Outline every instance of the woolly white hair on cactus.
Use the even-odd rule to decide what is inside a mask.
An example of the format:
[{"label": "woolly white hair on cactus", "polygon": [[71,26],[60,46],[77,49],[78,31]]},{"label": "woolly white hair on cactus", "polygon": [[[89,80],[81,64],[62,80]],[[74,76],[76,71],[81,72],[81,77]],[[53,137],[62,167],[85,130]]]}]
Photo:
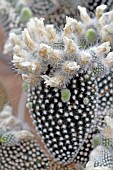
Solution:
[{"label": "woolly white hair on cactus", "polygon": [[[62,2],[57,0],[37,0],[39,1],[34,0],[26,1],[22,0],[17,1],[17,0],[12,1],[4,0],[4,2],[0,2],[0,6],[1,10],[0,15],[0,22],[3,27],[5,35],[5,38],[6,42],[4,46],[4,54],[12,54],[12,46],[9,39],[10,39],[10,33],[14,33],[19,34],[23,29],[26,25],[30,18],[37,17],[43,17],[47,20],[44,22],[48,23],[47,27],[46,28],[48,31],[48,37],[49,35],[51,39],[52,37],[52,33],[50,36],[49,31],[49,30],[53,30],[52,25],[48,25],[51,23],[51,24],[55,24],[55,28],[56,26],[58,30],[60,28],[58,27],[63,27],[65,23],[65,21],[64,19],[66,15],[69,15],[73,17],[75,16],[78,17],[77,7],[78,3],[78,2],[74,1],[77,3],[72,3],[68,2],[67,4],[63,3],[62,5]],[[83,1],[81,0],[79,2],[79,4],[83,4]],[[55,33],[54,31],[53,34]]]}]

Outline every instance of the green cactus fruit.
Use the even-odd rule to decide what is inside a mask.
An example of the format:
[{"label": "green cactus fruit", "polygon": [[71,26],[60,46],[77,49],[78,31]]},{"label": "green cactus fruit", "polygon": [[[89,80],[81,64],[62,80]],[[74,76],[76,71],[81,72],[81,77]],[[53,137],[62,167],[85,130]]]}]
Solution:
[{"label": "green cactus fruit", "polygon": [[32,13],[30,9],[28,7],[24,7],[21,12],[20,17],[20,22],[24,23],[28,22],[28,20],[32,17]]},{"label": "green cactus fruit", "polygon": [[61,92],[61,98],[64,103],[68,102],[70,100],[71,94],[69,89],[62,89]]},{"label": "green cactus fruit", "polygon": [[92,43],[96,41],[97,40],[96,31],[94,29],[90,28],[86,31],[85,37],[86,37],[87,42]]}]

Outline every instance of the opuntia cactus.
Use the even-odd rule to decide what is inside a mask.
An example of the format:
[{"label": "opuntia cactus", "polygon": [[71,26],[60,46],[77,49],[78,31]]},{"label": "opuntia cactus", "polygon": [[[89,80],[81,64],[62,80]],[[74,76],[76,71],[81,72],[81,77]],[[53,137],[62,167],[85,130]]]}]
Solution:
[{"label": "opuntia cactus", "polygon": [[[104,10],[106,9],[107,5],[102,5],[96,8],[96,17],[92,19],[87,13],[86,8],[79,6],[78,9],[79,9],[82,22],[68,17],[66,19],[66,24],[63,30],[58,33],[52,25],[44,25],[43,19],[31,19],[26,28],[22,31],[22,35],[12,35],[12,41],[14,48],[13,62],[18,71],[22,76],[23,80],[29,85],[27,106],[29,109],[36,128],[42,137],[49,150],[54,157],[56,162],[61,163],[65,165],[74,162],[87,163],[89,156],[89,152],[93,149],[92,140],[93,136],[97,133],[96,126],[99,118],[104,119],[104,109],[109,105],[106,100],[106,105],[102,108],[101,101],[101,86],[98,84],[105,79],[106,81],[106,76],[110,76],[110,72],[113,64],[112,56],[113,54],[111,40],[107,30],[112,34],[112,28],[110,30],[112,11],[104,14]],[[106,17],[110,19],[108,24]],[[110,95],[107,101],[111,101]],[[105,21],[103,26],[103,20]]]}]

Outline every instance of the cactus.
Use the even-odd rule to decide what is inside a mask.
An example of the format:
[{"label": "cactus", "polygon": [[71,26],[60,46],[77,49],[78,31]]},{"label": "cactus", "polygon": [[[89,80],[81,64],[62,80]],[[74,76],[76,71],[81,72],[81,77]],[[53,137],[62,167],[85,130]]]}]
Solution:
[{"label": "cactus", "polygon": [[104,119],[105,123],[105,124],[103,128],[100,128],[100,132],[101,144],[109,150],[112,151],[113,147],[113,118],[109,117],[112,115],[108,116],[105,116],[105,121]]},{"label": "cactus", "polygon": [[[15,118],[10,116],[5,121],[0,118],[0,123],[2,123],[2,128],[0,125],[0,155],[2,158],[1,168],[7,170],[8,168],[16,169],[14,168],[22,169],[31,168],[31,160],[33,169],[38,169],[49,170],[55,168],[57,169],[68,170],[76,169],[75,163],[86,164],[88,160],[93,161],[94,169],[102,166],[113,169],[112,143],[113,139],[107,136],[106,137],[106,127],[98,136],[99,130],[97,126],[102,127],[106,125],[103,121],[106,114],[104,109],[111,109],[113,101],[113,84],[112,79],[113,67],[113,53],[112,38],[113,34],[112,27],[112,11],[104,13],[104,10],[108,7],[105,5],[101,5],[96,8],[96,17],[91,18],[84,7],[78,6],[78,9],[80,13],[80,21],[72,18],[76,13],[75,9],[72,5],[74,1],[70,2],[66,1],[65,6],[54,8],[54,1],[35,1],[35,0],[28,4],[18,2],[12,5],[17,10],[11,9],[10,17],[13,17],[10,29],[16,33],[10,33],[10,45],[9,45],[11,52],[13,47],[14,54],[12,62],[17,70],[20,75],[21,73],[24,82],[23,87],[25,91],[28,91],[28,97],[27,106],[29,110],[37,131],[39,132],[54,160],[51,161],[39,148],[37,142],[29,131],[24,131],[21,123],[17,121],[15,122]],[[71,17],[66,17],[66,23],[63,30],[55,29],[59,26],[63,26],[65,22],[64,17],[69,13]],[[46,20],[36,18],[30,19],[33,13],[34,16],[44,16]],[[37,10],[39,3],[41,6],[44,2],[44,10]],[[16,158],[16,165],[11,160]],[[34,152],[32,153],[28,154],[28,149]],[[19,32],[25,27],[26,27],[22,33]],[[21,137],[26,133],[25,138]],[[49,24],[54,22],[54,26]],[[97,156],[96,151],[100,151]],[[17,157],[23,154],[21,158]],[[110,1],[106,2],[110,5]],[[45,11],[47,12],[47,16],[45,15]],[[59,14],[57,18],[55,14]],[[107,130],[111,130],[108,126]]]},{"label": "cactus", "polygon": [[[106,166],[112,169],[113,167],[113,156],[110,152],[110,151],[100,145],[101,146],[97,146],[93,152],[92,150],[91,157],[93,157],[94,154],[95,156],[95,157],[93,161],[94,161],[94,167],[96,167],[101,166],[99,167],[104,166]],[[94,158],[90,159],[92,160]]]},{"label": "cactus", "polygon": [[95,148],[90,154],[90,156],[88,164],[87,163],[86,168],[87,170],[88,166],[91,168],[89,165],[90,165],[92,161],[93,162],[93,166],[96,167],[106,167],[112,169],[113,169],[113,120],[110,116],[112,115],[108,116],[105,116],[105,118],[104,123],[105,123],[103,128],[101,127],[99,127],[99,130],[100,132],[93,140],[94,145],[96,140],[96,143]]},{"label": "cactus", "polygon": [[107,6],[107,10],[111,10],[113,6],[113,2],[110,0],[90,0],[92,1],[87,1],[86,6],[90,15],[94,17],[94,12],[97,7],[102,4],[108,5]]},{"label": "cactus", "polygon": [[[107,6],[106,5],[102,5],[96,8],[96,17],[92,19],[88,14],[85,7],[78,6],[82,22],[76,20],[69,17],[66,18],[66,24],[63,30],[58,33],[52,25],[44,25],[43,19],[34,18],[30,20],[21,35],[18,36],[13,34],[11,40],[14,47],[14,54],[12,62],[22,76],[24,82],[28,84],[29,88],[28,93],[28,101],[27,106],[33,119],[33,122],[49,150],[54,157],[54,160],[60,164],[66,165],[73,162],[87,163],[90,151],[93,149],[92,140],[93,136],[97,133],[96,124],[101,122],[104,117],[104,109],[107,107],[111,107],[109,103],[113,100],[111,95],[113,91],[107,91],[106,84],[103,88],[103,81],[108,77],[107,81],[111,80],[113,62],[112,57],[113,54],[112,49],[112,39],[110,39],[112,32],[111,26],[112,22],[111,18],[112,14],[112,10],[108,13],[103,13]],[[103,108],[101,93],[104,87],[109,94]],[[110,89],[108,90],[112,90],[111,86],[112,82],[110,81],[108,85]],[[107,20],[107,19],[109,19],[109,25]],[[102,83],[102,86],[99,84]]]},{"label": "cactus", "polygon": [[[0,114],[0,123],[1,121],[0,128],[0,169],[3,170],[22,169],[31,169],[35,170],[40,169],[42,170],[49,169],[50,165],[50,161],[49,160],[42,150],[40,149],[38,144],[34,137],[34,135],[29,131],[31,130],[25,130],[25,127],[21,124],[23,123],[20,124],[18,119],[12,115],[10,108],[12,107],[8,106],[5,106],[3,111]],[[13,122],[14,126],[12,126],[12,122]],[[13,120],[14,121],[11,121],[11,117]]]},{"label": "cactus", "polygon": [[[65,167],[62,167],[62,165],[56,164],[53,160],[53,159],[48,157],[47,154],[44,153],[37,143],[33,134],[28,128],[25,124],[24,126],[23,123],[15,117],[12,114],[12,110],[11,106],[5,105],[3,110],[4,111],[0,112],[0,166],[1,170],[23,169],[24,170],[28,169],[33,170],[58,170],[75,170],[76,168],[77,167],[73,164],[70,165]],[[12,125],[13,123],[13,127]]]},{"label": "cactus", "polygon": [[[0,13],[0,18],[1,24],[3,27],[5,35],[5,40],[7,40],[4,47],[4,54],[12,53],[12,47],[10,43],[10,33],[14,32],[14,33],[18,34],[22,31],[25,26],[26,28],[26,23],[28,22],[31,17],[36,17],[34,16],[40,17],[44,17],[45,19],[45,23],[54,23],[58,30],[59,29],[64,26],[65,22],[65,16],[67,15],[71,15],[69,16],[74,17],[76,14],[76,17],[78,17],[77,10],[76,6],[77,8],[78,1],[74,6],[68,2],[68,3],[64,5],[60,2],[58,0],[52,1],[54,0],[42,0],[34,1],[36,0],[28,1],[22,1],[20,0],[14,3],[13,3],[14,1],[7,1],[5,0],[4,3],[0,2],[1,7],[3,12]],[[6,9],[5,4],[7,4],[8,2],[9,7],[8,6],[9,11]],[[82,4],[83,2],[81,1],[78,3]]]},{"label": "cactus", "polygon": [[[61,30],[65,24],[65,17],[67,16],[79,18],[79,14],[77,9],[77,5],[82,5],[86,6],[89,10],[89,11],[93,11],[90,8],[90,3],[92,3],[88,0],[86,2],[82,0],[78,1],[73,0],[71,1],[65,0],[67,1],[61,0],[62,1],[56,0],[40,0],[36,1],[36,0],[29,1],[20,0],[16,2],[17,1],[8,1],[8,2],[5,0],[4,3],[5,4],[10,3],[7,5],[10,5],[10,9],[8,12],[5,8],[1,2],[1,4],[4,8],[2,9],[5,9],[5,13],[0,15],[1,17],[1,25],[3,26],[5,34],[5,37],[8,38],[7,41],[7,43],[5,43],[4,52],[5,54],[8,53],[12,52],[12,47],[10,43],[9,42],[10,37],[10,32],[14,32],[17,34],[18,34],[22,31],[25,26],[26,28],[26,24],[31,16],[38,17],[44,17],[45,19],[45,23],[48,24],[54,24],[54,25],[59,31],[59,27]],[[112,2],[111,5],[109,1],[108,2],[108,9],[112,6]],[[24,16],[23,15],[24,7],[25,9],[27,8],[28,9],[27,12],[24,12]],[[97,5],[93,7],[95,8],[99,5]],[[24,17],[24,22],[23,23],[23,19]],[[96,3],[95,1],[94,5]],[[94,14],[94,9],[93,12]]]},{"label": "cactus", "polygon": [[[94,11],[97,6],[103,3],[107,5],[108,5],[108,9],[111,9],[113,4],[111,0],[107,1],[104,2],[100,0],[91,2],[90,0],[85,1],[81,0],[80,1],[76,0],[70,0],[72,1],[64,0],[66,1],[62,0],[38,0],[18,0],[20,1],[14,0],[4,0],[4,2],[1,1],[0,4],[1,5],[0,9],[2,9],[2,13],[0,10],[0,22],[4,29],[5,36],[7,39],[9,31],[14,32],[15,32],[18,34],[26,25],[26,21],[28,21],[29,17],[27,15],[27,14],[31,17],[33,13],[33,16],[41,17],[45,17],[45,23],[54,24],[57,28],[62,27],[64,26],[65,22],[65,16],[75,17],[75,15],[77,19],[78,17],[77,5],[82,5],[86,6],[89,11],[89,12],[94,14]],[[29,12],[25,13],[24,14],[24,18],[28,18],[23,22],[22,15],[24,8],[25,8],[27,7]],[[7,49],[9,46],[9,44],[7,44],[8,47],[6,48],[5,53],[9,53],[8,49]]]},{"label": "cactus", "polygon": [[6,40],[9,34],[10,28],[9,13],[9,9],[11,9],[11,4],[6,1],[1,1],[0,4],[0,24],[1,28],[3,31],[4,36],[4,40]]}]

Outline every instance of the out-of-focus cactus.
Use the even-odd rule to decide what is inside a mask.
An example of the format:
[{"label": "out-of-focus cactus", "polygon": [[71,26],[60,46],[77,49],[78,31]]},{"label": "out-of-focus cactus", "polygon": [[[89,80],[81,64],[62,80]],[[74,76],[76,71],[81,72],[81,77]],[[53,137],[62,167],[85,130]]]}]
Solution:
[{"label": "out-of-focus cactus", "polygon": [[102,4],[108,5],[107,6],[107,10],[111,10],[113,7],[113,1],[111,0],[88,0],[90,1],[87,0],[87,3],[85,4],[87,8],[90,15],[94,17],[94,13],[96,8]]},{"label": "out-of-focus cactus", "polygon": [[[62,1],[60,2],[57,0],[36,0],[38,1],[32,0],[27,0],[29,1],[22,0],[18,0],[20,1],[4,1],[4,3],[0,3],[0,4],[2,7],[2,11],[6,10],[4,11],[6,12],[2,12],[0,16],[1,16],[0,22],[1,20],[1,26],[3,26],[3,27],[7,41],[5,44],[4,51],[5,54],[8,53],[12,52],[12,47],[10,43],[9,42],[10,37],[10,33],[14,32],[14,33],[18,34],[22,31],[25,26],[26,28],[26,23],[28,22],[31,17],[44,17],[45,19],[45,23],[51,23],[53,24],[59,29],[64,26],[65,22],[65,19],[66,15],[73,17],[78,17],[77,9],[77,5],[79,4],[83,4],[82,0],[78,2],[74,4],[75,5],[69,3],[63,4]],[[6,9],[4,4],[8,4],[9,6],[9,11],[7,10]]]},{"label": "out-of-focus cactus", "polygon": [[13,116],[11,111],[12,111],[10,106],[5,106],[3,111],[0,114],[0,169],[3,170],[13,170],[18,169],[23,170],[27,169],[34,170],[41,169],[45,170],[49,169],[50,165],[50,161],[49,160],[42,150],[39,147],[36,140],[35,140],[34,136],[29,130],[25,130],[25,128],[21,122],[16,118]]},{"label": "out-of-focus cactus", "polygon": [[105,126],[102,128],[100,128],[100,134],[101,144],[112,152],[113,152],[112,149],[113,151],[113,118],[112,118],[109,116],[105,116]]},{"label": "out-of-focus cactus", "polygon": [[[2,2],[1,0],[0,5],[0,9],[2,9],[0,12],[0,20],[1,26],[3,26],[5,37],[6,40],[8,37],[9,32],[14,32],[18,34],[26,25],[26,23],[32,15],[33,16],[40,17],[44,17],[45,19],[45,23],[48,24],[55,24],[53,25],[57,28],[61,28],[64,26],[65,22],[65,17],[67,16],[74,17],[78,18],[78,14],[77,5],[82,5],[86,7],[91,14],[94,14],[94,12],[97,6],[103,3],[107,5],[108,5],[108,9],[111,9],[113,5],[112,1],[110,0],[102,1],[104,0],[92,0],[94,1],[86,0],[88,1],[80,0],[55,0],[18,0],[20,1],[14,0],[5,0]],[[6,45],[5,43],[5,48],[4,53],[8,53],[13,51],[12,50],[8,40],[7,41]],[[27,7],[27,11],[26,9]]]},{"label": "out-of-focus cactus", "polygon": [[104,123],[104,127],[102,128],[103,127],[98,127],[100,132],[99,133],[93,140],[93,144],[95,148],[90,154],[90,156],[88,164],[86,165],[86,169],[96,169],[100,168],[100,169],[104,168],[113,169],[113,119],[110,117],[111,115],[107,116],[105,116]]}]

